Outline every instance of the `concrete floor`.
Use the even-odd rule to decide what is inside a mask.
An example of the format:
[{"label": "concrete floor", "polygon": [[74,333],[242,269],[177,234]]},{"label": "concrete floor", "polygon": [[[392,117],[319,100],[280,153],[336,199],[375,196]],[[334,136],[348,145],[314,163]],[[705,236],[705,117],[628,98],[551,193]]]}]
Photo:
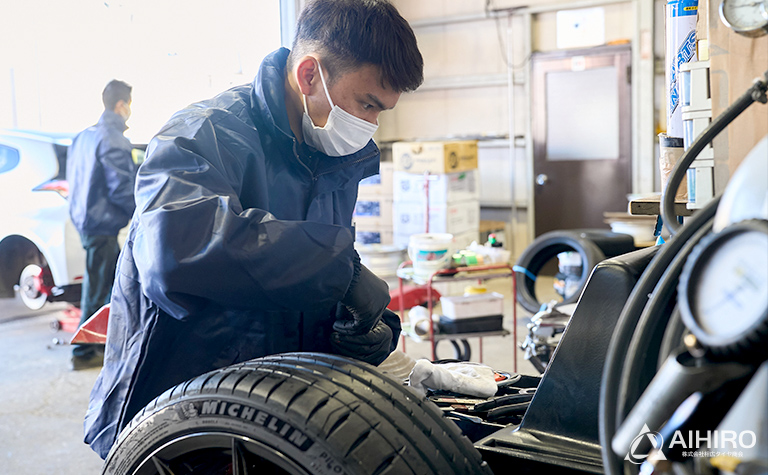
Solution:
[{"label": "concrete floor", "polygon": [[98,369],[76,372],[69,370],[70,347],[53,343],[53,337],[65,338],[65,333],[52,331],[50,324],[61,312],[62,304],[48,305],[38,312],[30,312],[14,299],[2,299],[0,303],[0,359],[3,363],[0,373],[0,473],[10,475],[62,474],[67,475],[100,473],[101,459],[82,442],[83,418],[87,408],[89,392],[98,374]]},{"label": "concrete floor", "polygon": [[[17,299],[0,299],[0,360],[4,363],[0,373],[0,474],[7,475],[80,475],[100,472],[101,460],[82,440],[82,421],[87,408],[89,392],[98,374],[97,369],[75,372],[69,370],[70,346],[54,343],[54,338],[67,339],[69,334],[52,330],[49,324],[61,314],[64,304],[48,304],[37,312],[27,311]],[[511,335],[507,337],[491,337],[483,339],[483,362],[498,370],[513,371],[513,351],[518,353],[518,373],[537,374],[533,367],[523,359]],[[504,325],[511,333],[514,326],[511,315],[511,279],[497,279],[488,283],[489,289],[504,294],[507,308]],[[428,342],[417,343],[411,340],[406,340],[406,353],[413,358],[430,358],[431,347]],[[518,341],[524,338],[529,315],[518,306]],[[452,346],[444,341],[438,348],[438,358],[453,358]],[[471,337],[472,361],[479,359],[479,339]]]}]

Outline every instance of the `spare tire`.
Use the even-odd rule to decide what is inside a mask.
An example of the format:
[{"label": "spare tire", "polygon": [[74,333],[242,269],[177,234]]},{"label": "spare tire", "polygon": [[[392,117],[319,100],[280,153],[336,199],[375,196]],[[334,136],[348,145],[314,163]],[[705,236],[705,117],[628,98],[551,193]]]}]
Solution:
[{"label": "spare tire", "polygon": [[520,256],[514,268],[517,273],[517,299],[521,306],[531,313],[539,312],[542,304],[535,295],[535,281],[543,266],[562,251],[575,251],[580,254],[582,263],[582,272],[578,285],[578,290],[563,300],[562,304],[573,303],[577,301],[592,270],[598,263],[606,258],[634,251],[635,247],[633,238],[629,235],[596,229],[556,231],[543,234],[534,240]]},{"label": "spare tire", "polygon": [[120,475],[216,473],[383,474],[493,474],[478,452],[453,423],[445,419],[436,406],[370,365],[338,356],[306,353],[294,353],[261,358],[208,373],[168,390],[148,405],[121,433],[106,460],[103,473]]}]

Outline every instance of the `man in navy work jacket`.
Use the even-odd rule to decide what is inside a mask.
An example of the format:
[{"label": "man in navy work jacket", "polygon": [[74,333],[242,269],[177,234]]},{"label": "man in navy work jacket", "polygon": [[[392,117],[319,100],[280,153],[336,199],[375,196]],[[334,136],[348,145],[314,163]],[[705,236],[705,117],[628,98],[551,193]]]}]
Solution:
[{"label": "man in navy work jacket", "polygon": [[253,83],[235,88],[176,113],[151,142],[138,175],[135,192],[137,209],[119,263],[113,292],[104,367],[92,391],[85,426],[85,441],[104,458],[120,432],[148,402],[173,386],[208,371],[269,354],[293,351],[332,352],[379,365],[393,349],[400,329],[397,317],[385,309],[390,300],[387,285],[362,265],[353,247],[352,215],[360,179],[377,173],[380,153],[371,138],[377,126],[379,113],[395,106],[402,92],[414,90],[422,83],[422,60],[411,27],[386,0],[320,0],[309,3],[300,16],[292,50],[280,49],[265,58]]},{"label": "man in navy work jacket", "polygon": [[[81,324],[109,300],[115,273],[115,268],[120,250],[117,238],[118,232],[128,224],[135,207],[133,195],[136,171],[136,166],[132,158],[132,145],[124,135],[127,120],[131,113],[131,97],[132,87],[123,81],[111,80],[102,91],[102,98],[105,109],[97,124],[86,129],[77,135],[68,151],[67,166],[67,178],[69,185],[69,210],[71,219],[81,238],[82,245],[86,252],[86,262],[81,301]],[[103,359],[103,349],[98,345],[75,345],[71,361],[73,371],[100,366]]]}]

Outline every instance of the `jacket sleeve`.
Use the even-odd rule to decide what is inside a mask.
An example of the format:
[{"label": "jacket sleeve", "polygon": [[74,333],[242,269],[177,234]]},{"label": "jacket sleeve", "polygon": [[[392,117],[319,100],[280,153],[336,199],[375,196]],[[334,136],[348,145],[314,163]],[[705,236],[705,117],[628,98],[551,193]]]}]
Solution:
[{"label": "jacket sleeve", "polygon": [[129,218],[135,209],[134,190],[136,175],[136,166],[132,160],[130,142],[109,138],[101,144],[100,159],[104,172],[109,200],[113,205],[123,210]]},{"label": "jacket sleeve", "polygon": [[[248,162],[264,165],[263,154],[257,137],[246,140],[241,137],[224,147],[218,142],[227,131],[215,129],[206,121],[202,126],[196,125],[190,136],[182,137],[177,129],[172,134],[156,136],[150,145],[147,161],[140,167],[136,190],[139,223],[133,243],[133,254],[145,294],[173,317],[181,319],[193,312],[198,313],[209,301],[230,308],[257,308],[267,311],[291,310],[304,311],[330,308],[344,296],[352,277],[354,252],[352,232],[342,226],[305,221],[284,221],[259,208],[243,209],[238,192],[244,185],[242,177]],[[253,159],[261,153],[263,159]]]}]

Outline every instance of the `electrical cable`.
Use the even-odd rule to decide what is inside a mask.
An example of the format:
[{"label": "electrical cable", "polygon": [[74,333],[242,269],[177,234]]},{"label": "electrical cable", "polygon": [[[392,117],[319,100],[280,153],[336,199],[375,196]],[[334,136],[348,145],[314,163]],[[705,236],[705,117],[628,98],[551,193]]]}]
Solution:
[{"label": "electrical cable", "polygon": [[660,279],[679,251],[685,247],[686,242],[713,218],[720,200],[719,195],[700,209],[678,233],[662,246],[660,250],[648,266],[633,289],[619,317],[611,339],[604,364],[599,403],[599,435],[602,448],[603,467],[606,475],[618,475],[623,473],[621,460],[611,451],[611,442],[617,428],[617,411],[619,390],[624,364],[634,331],[651,294]]},{"label": "electrical cable", "polygon": [[681,226],[677,221],[674,210],[675,200],[675,193],[688,169],[700,152],[726,127],[740,114],[755,101],[763,103],[767,103],[766,91],[768,87],[768,71],[766,71],[762,78],[757,78],[749,89],[716,118],[702,133],[676,163],[671,173],[664,191],[661,206],[661,213],[664,224],[672,237],[678,232]]}]

